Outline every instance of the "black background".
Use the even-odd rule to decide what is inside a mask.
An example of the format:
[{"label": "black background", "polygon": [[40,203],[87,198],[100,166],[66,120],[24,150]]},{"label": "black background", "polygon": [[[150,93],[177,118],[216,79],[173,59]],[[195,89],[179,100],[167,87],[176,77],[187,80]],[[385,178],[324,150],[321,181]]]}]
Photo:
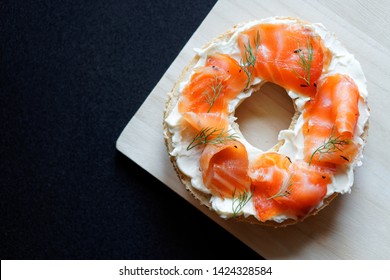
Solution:
[{"label": "black background", "polygon": [[1,259],[252,259],[260,257],[142,169],[115,149],[115,143],[120,133],[213,6],[216,1],[114,1],[3,1],[0,5],[0,100],[1,128],[0,143]]}]

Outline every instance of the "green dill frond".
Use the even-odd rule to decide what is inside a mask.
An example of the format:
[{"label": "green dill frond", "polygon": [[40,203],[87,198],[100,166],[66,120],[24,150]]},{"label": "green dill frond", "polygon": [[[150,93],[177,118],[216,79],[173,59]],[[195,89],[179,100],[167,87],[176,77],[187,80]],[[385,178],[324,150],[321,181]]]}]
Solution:
[{"label": "green dill frond", "polygon": [[209,104],[209,107],[207,112],[208,114],[211,110],[215,102],[218,98],[221,92],[223,87],[222,82],[223,81],[219,79],[217,75],[215,75],[215,79],[212,84],[211,87],[211,92],[207,91],[204,92],[205,99],[204,101]]},{"label": "green dill frond", "polygon": [[268,198],[269,199],[267,200],[276,198],[278,197],[282,197],[290,195],[291,191],[291,188],[293,184],[293,179],[292,181],[293,175],[294,174],[290,174],[287,180],[283,182],[278,192],[272,196]]},{"label": "green dill frond", "polygon": [[298,48],[293,53],[297,53],[299,58],[297,62],[298,66],[302,68],[303,72],[303,75],[299,74],[294,68],[292,70],[298,77],[305,81],[305,84],[300,86],[310,86],[311,84],[311,68],[314,56],[314,54],[313,47],[311,42],[310,37],[307,37],[306,47],[306,51],[302,50],[298,45]]},{"label": "green dill frond", "polygon": [[195,135],[195,136],[191,142],[187,147],[187,151],[188,151],[195,147],[199,145],[212,144],[222,144],[230,140],[234,140],[239,137],[235,133],[231,134],[228,134],[229,131],[224,129],[220,129],[211,127],[207,127],[202,129]]},{"label": "green dill frond", "polygon": [[232,196],[232,205],[233,217],[236,217],[241,211],[248,202],[249,202],[253,195],[253,193],[250,193],[250,194],[246,191],[245,191],[237,196],[236,195],[236,189],[234,189]]},{"label": "green dill frond", "polygon": [[255,45],[255,49],[253,49],[249,41],[247,45],[244,45],[245,49],[243,57],[240,62],[240,66],[247,76],[247,83],[245,87],[246,88],[248,87],[251,80],[256,61],[256,51],[260,44],[260,36],[259,32],[257,32],[256,37],[254,41]]},{"label": "green dill frond", "polygon": [[320,161],[322,157],[327,154],[331,154],[337,151],[342,151],[345,146],[349,144],[350,144],[350,140],[346,139],[341,139],[341,136],[337,136],[337,138],[334,134],[334,128],[332,128],[332,130],[331,134],[329,138],[324,140],[324,143],[315,150],[312,154],[309,160],[309,164],[310,166],[314,157],[318,152],[319,156]]}]

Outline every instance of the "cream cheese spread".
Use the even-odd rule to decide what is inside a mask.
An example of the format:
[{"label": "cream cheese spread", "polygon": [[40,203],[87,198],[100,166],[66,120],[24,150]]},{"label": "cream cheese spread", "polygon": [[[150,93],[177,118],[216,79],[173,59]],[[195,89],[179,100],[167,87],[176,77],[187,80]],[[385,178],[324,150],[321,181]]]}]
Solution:
[{"label": "cream cheese spread", "polygon": [[[326,30],[322,24],[314,23],[305,24],[322,38],[325,46],[332,53],[332,59],[328,68],[322,75],[330,75],[334,73],[348,74],[356,83],[360,92],[359,109],[360,114],[355,131],[354,141],[363,147],[365,143],[361,137],[369,117],[369,110],[366,101],[367,97],[366,80],[360,64],[337,39],[335,35]],[[178,103],[168,116],[165,121],[172,136],[173,150],[170,154],[176,158],[177,165],[181,172],[190,178],[192,186],[203,193],[210,194],[210,192],[203,183],[202,176],[199,165],[202,148],[186,149],[191,140],[183,137],[181,124],[182,116],[178,110]],[[218,39],[201,49],[195,49],[199,59],[194,68],[205,65],[208,55],[215,53],[228,54],[240,62],[241,54],[236,41],[239,33],[261,23],[293,23],[297,21],[289,18],[272,17],[262,20],[253,21],[239,25],[233,30],[233,34],[228,40]],[[303,160],[304,140],[302,129],[304,122],[302,113],[293,128],[280,131],[278,139],[284,141],[278,152],[287,156],[293,161]],[[338,171],[334,174],[332,181],[327,187],[326,198],[336,192],[341,194],[350,192],[354,178],[353,174],[354,168],[361,165],[362,156],[362,147],[356,160],[346,168]],[[238,140],[246,147],[250,163],[261,154],[267,152],[255,147],[245,140],[234,117],[234,111],[240,105],[242,101],[251,96],[252,90],[241,93],[229,103],[229,128],[239,136]],[[223,218],[233,217],[232,199],[211,196],[210,201],[211,207]],[[293,91],[288,91],[288,95],[292,98],[295,103],[297,111],[301,114],[305,104],[310,98]],[[246,217],[252,215],[256,217],[256,211],[251,200],[241,209],[240,213]],[[273,218],[273,220],[280,223],[289,218],[296,219],[285,215],[280,215]],[[192,74],[180,84],[179,93],[187,85]],[[257,77],[251,85],[255,85],[264,82]],[[321,201],[317,208],[323,206]]]}]

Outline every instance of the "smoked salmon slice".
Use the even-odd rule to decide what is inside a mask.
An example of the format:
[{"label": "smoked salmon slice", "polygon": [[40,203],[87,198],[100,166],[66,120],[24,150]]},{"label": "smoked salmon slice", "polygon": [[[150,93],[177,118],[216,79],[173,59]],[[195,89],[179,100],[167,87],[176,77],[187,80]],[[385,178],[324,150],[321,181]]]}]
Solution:
[{"label": "smoked salmon slice", "polygon": [[180,113],[183,114],[183,120],[198,132],[205,128],[211,128],[219,130],[223,130],[227,129],[228,122],[227,118],[228,110],[228,103],[238,95],[244,88],[246,79],[245,74],[240,72],[241,68],[236,60],[227,55],[217,53],[208,57],[205,66],[197,68],[192,76],[188,85],[184,88],[179,100],[178,108]]},{"label": "smoked salmon slice", "polygon": [[[214,127],[216,119],[226,117],[228,112],[228,103],[233,99],[244,89],[246,81],[246,77],[237,61],[227,55],[217,53],[208,57],[205,66],[197,68],[192,76],[188,85],[184,88],[179,100],[179,112],[185,115],[183,116],[189,124],[193,125],[195,129],[199,130],[205,127]],[[208,116],[211,121],[207,124]],[[194,113],[199,116],[194,117]]]},{"label": "smoked salmon slice", "polygon": [[306,162],[300,161],[292,163],[289,169],[289,177],[286,189],[282,195],[276,195],[273,199],[287,207],[298,217],[304,217],[319,204],[324,198],[327,192],[327,185],[331,183],[332,179],[332,174],[330,170],[325,169],[315,166],[309,166]]},{"label": "smoked salmon slice", "polygon": [[309,96],[314,96],[316,92],[316,83],[322,73],[323,68],[329,63],[330,55],[323,45],[322,40],[310,29],[305,27],[300,24],[278,24],[264,23],[253,27],[241,33],[238,38],[238,43],[243,59],[244,64],[248,62],[248,52],[251,51],[255,57],[255,64],[253,70],[253,75],[277,84],[287,89],[293,90]]},{"label": "smoked salmon slice", "polygon": [[210,190],[213,195],[223,198],[232,198],[234,193],[235,198],[245,192],[249,192],[251,183],[250,179],[247,173],[249,164],[247,151],[244,145],[237,141],[227,141],[226,143],[214,145],[206,145],[202,153],[200,160],[200,167],[202,174],[204,185]]},{"label": "smoked salmon slice", "polygon": [[249,173],[252,183],[254,191],[253,196],[253,202],[258,216],[261,221],[271,220],[278,215],[292,215],[300,218],[306,215],[323,200],[327,192],[327,186],[331,181],[331,175],[330,171],[313,166],[310,166],[306,163],[302,161],[291,163],[288,157],[277,153],[264,153],[250,166]]},{"label": "smoked salmon slice", "polygon": [[223,73],[222,84],[222,93],[223,97],[229,101],[235,98],[238,94],[242,92],[245,87],[247,80],[247,76],[242,70],[242,68],[237,61],[230,56],[225,54],[220,54],[218,53],[208,57],[206,65],[214,69]]},{"label": "smoked salmon slice", "polygon": [[353,137],[359,114],[358,103],[360,97],[358,87],[349,76],[341,74],[335,74],[324,78],[319,81],[317,95],[307,105],[306,111],[304,115],[305,123],[303,129],[305,139],[304,146],[305,160],[311,164],[324,165],[336,165],[347,164],[353,160],[357,153],[359,148],[357,144],[353,142]]},{"label": "smoked salmon slice", "polygon": [[218,112],[200,113],[197,114],[193,112],[187,112],[183,114],[183,116],[184,120],[193,128],[194,128],[196,132],[201,130],[205,128],[208,128],[213,129],[219,131],[227,131],[228,125],[228,119],[226,114]]},{"label": "smoked salmon slice", "polygon": [[222,85],[223,75],[224,73],[209,66],[197,68],[188,85],[184,89],[179,101],[179,112],[183,113],[190,112],[198,113],[221,112],[226,111],[227,107],[227,100],[223,98]]},{"label": "smoked salmon slice", "polygon": [[288,168],[291,163],[288,158],[277,153],[264,153],[252,163],[249,169],[249,175],[252,181],[253,197],[252,197],[254,206],[258,217],[260,221],[264,222],[271,219],[276,216],[285,213],[288,209],[287,207],[273,199],[272,196],[278,192],[286,180],[288,180]]}]

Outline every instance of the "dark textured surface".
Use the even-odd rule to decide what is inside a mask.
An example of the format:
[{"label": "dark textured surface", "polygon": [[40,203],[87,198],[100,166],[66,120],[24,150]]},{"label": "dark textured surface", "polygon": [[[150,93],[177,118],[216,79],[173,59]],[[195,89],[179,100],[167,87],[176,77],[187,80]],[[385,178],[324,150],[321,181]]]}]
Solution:
[{"label": "dark textured surface", "polygon": [[115,149],[115,140],[187,41],[213,6],[215,1],[103,1],[3,1],[0,7],[0,93],[1,135],[0,139],[1,259],[243,259],[260,258],[254,252],[210,220]]}]

